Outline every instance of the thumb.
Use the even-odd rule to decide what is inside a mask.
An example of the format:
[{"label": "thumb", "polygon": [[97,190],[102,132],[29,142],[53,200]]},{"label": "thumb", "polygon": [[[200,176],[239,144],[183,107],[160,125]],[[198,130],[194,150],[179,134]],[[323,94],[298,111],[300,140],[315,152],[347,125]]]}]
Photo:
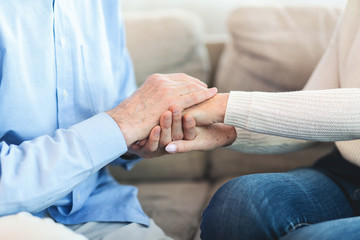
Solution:
[{"label": "thumb", "polygon": [[177,104],[184,109],[185,109],[198,104],[216,95],[217,91],[218,91],[217,88],[213,87],[213,88],[203,90],[182,95],[180,98],[179,102]]},{"label": "thumb", "polygon": [[179,141],[174,141],[169,143],[165,148],[165,150],[169,153],[182,153],[191,151],[195,150],[199,150],[194,147],[196,147],[195,140],[190,141],[186,140],[177,140]]}]

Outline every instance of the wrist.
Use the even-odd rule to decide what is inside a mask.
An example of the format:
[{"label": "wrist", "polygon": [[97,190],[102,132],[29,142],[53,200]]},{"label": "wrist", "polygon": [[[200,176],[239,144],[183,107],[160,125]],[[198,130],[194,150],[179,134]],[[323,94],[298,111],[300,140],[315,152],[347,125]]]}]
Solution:
[{"label": "wrist", "polygon": [[106,112],[116,123],[120,129],[122,133],[128,148],[133,142],[134,142],[137,140],[132,138],[136,135],[135,134],[131,132],[134,128],[128,125],[130,124],[124,117],[120,117],[123,115],[117,113],[117,111],[113,109],[107,112]]},{"label": "wrist", "polygon": [[233,144],[235,141],[237,137],[237,133],[235,127],[229,126],[229,128],[227,136],[227,141],[225,145],[225,146],[229,146]]},{"label": "wrist", "polygon": [[224,123],[225,116],[228,102],[229,97],[229,93],[221,93],[223,94],[218,94],[219,99],[219,103],[217,108],[218,110],[217,117],[217,121],[223,123]]}]

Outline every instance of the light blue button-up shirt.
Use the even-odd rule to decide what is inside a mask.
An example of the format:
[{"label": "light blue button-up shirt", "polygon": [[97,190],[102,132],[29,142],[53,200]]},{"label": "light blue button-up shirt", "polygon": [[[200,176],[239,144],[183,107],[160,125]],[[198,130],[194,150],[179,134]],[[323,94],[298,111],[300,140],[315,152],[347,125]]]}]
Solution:
[{"label": "light blue button-up shirt", "polygon": [[91,221],[117,221],[136,222],[148,226],[149,220],[142,210],[138,201],[136,188],[117,184],[104,168],[107,164],[116,162],[128,168],[132,163],[118,158],[128,150],[122,133],[115,122],[104,111],[111,109],[133,92],[136,88],[131,62],[125,46],[124,29],[119,0],[18,0],[14,1],[0,0],[0,216],[26,211],[39,215],[49,214],[60,223],[75,224]]}]

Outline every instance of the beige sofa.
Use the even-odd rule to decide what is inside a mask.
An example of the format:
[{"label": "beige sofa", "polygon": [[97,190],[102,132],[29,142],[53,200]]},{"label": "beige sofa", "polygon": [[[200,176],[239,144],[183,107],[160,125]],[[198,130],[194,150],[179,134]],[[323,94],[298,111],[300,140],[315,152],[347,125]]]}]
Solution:
[{"label": "beige sofa", "polygon": [[[274,8],[270,7],[258,8],[239,8],[229,16],[228,25],[230,36],[229,41],[205,41],[204,36],[203,24],[199,18],[193,14],[178,10],[162,12],[134,13],[125,16],[129,50],[133,58],[137,80],[139,84],[151,73],[185,72],[207,82],[209,86],[217,86],[220,92],[227,92],[231,90],[288,91],[301,89],[315,67],[329,41],[341,10],[332,8],[310,8],[300,7]],[[175,239],[199,239],[199,227],[202,211],[213,194],[225,181],[241,175],[258,172],[283,171],[297,167],[309,165],[320,156],[330,151],[333,146],[328,144],[320,144],[315,147],[296,153],[269,155],[253,155],[234,152],[228,149],[220,149],[209,152],[196,152],[178,155],[170,155],[159,158],[144,160],[129,173],[119,168],[111,167],[111,172],[120,183],[135,185],[139,188],[139,197],[145,211],[167,234]]]}]

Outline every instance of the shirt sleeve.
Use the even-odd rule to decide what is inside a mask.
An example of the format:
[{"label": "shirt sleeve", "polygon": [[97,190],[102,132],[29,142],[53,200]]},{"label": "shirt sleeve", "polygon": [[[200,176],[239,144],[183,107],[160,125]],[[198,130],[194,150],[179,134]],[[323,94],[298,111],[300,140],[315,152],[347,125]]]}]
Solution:
[{"label": "shirt sleeve", "polygon": [[30,141],[26,141],[19,145],[8,145],[4,141],[0,143],[0,168],[1,172],[0,191],[0,215],[12,214],[21,211],[37,212],[50,206],[60,199],[68,194],[75,186],[100,169],[127,151],[127,147],[121,131],[111,117],[105,113],[101,113],[91,118],[79,123],[68,129],[63,129],[57,130],[53,136],[42,136]]}]

